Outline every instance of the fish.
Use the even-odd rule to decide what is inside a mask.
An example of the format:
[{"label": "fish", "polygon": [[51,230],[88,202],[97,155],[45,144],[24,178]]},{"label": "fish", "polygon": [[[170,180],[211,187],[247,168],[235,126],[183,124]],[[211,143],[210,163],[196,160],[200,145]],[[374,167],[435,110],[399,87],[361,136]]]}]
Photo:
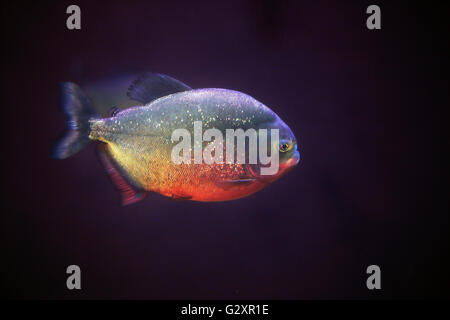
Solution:
[{"label": "fish", "polygon": [[[157,73],[146,72],[131,83],[125,95],[137,105],[123,109],[113,105],[107,117],[100,116],[96,111],[90,99],[77,84],[70,82],[61,83],[62,108],[66,116],[67,128],[61,139],[56,142],[52,152],[54,158],[59,159],[69,158],[81,150],[92,141],[96,141],[99,158],[113,183],[120,192],[122,205],[132,204],[143,199],[148,193],[153,192],[178,200],[187,200],[209,202],[236,200],[253,194],[283,176],[299,163],[300,157],[296,138],[290,128],[267,106],[247,94],[233,90],[217,88],[206,88],[194,89],[170,76]],[[279,162],[275,174],[261,174],[269,165],[258,159],[255,163],[248,160],[248,156],[242,161],[217,161],[212,163],[189,161],[178,163],[174,160],[174,148],[180,142],[174,140],[173,135],[176,129],[181,129],[190,134],[196,135],[195,126],[200,123],[203,130],[216,129],[225,135],[230,130],[265,130],[277,132],[279,138],[266,140],[268,147]],[[225,143],[215,145],[214,154],[234,150]],[[201,151],[213,142],[201,140],[199,147]],[[264,140],[258,140],[258,147],[264,146]],[[246,145],[244,151],[249,152],[250,141]],[[237,148],[231,158],[237,158]],[[191,161],[192,153],[186,159]]]}]

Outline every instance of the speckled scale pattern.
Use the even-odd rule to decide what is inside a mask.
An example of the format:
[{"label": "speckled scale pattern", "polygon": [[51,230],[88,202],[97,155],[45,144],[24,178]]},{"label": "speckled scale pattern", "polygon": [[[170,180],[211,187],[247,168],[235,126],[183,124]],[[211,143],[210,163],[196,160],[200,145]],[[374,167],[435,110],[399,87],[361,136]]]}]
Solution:
[{"label": "speckled scale pattern", "polygon": [[171,160],[171,150],[175,144],[171,140],[171,133],[178,128],[184,128],[190,131],[193,138],[193,121],[202,121],[203,129],[216,128],[225,133],[225,129],[238,129],[257,128],[262,125],[266,128],[286,126],[272,110],[248,95],[235,91],[223,89],[198,89],[172,94],[158,99],[144,106],[133,107],[122,111],[110,118],[91,120],[90,138],[107,143],[107,149],[117,164],[126,171],[131,183],[136,187],[145,190],[158,192],[167,196],[186,198],[201,201],[218,201],[236,199],[258,191],[275,178],[255,181],[244,185],[238,184],[230,188],[217,182],[248,178],[248,171],[240,164],[186,164],[176,165]]}]

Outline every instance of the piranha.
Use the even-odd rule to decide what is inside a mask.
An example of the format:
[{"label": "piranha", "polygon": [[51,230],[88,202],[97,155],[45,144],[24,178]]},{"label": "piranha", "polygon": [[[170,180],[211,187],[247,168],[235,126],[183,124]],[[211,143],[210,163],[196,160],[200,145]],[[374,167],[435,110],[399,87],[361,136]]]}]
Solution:
[{"label": "piranha", "polygon": [[[89,98],[76,84],[67,81],[61,84],[62,104],[67,120],[68,129],[65,134],[56,144],[53,150],[53,156],[58,159],[65,159],[75,154],[88,144],[91,140],[98,141],[99,157],[111,179],[121,193],[123,205],[134,203],[144,198],[147,193],[151,191],[179,200],[210,201],[224,201],[237,199],[253,194],[279,178],[299,163],[300,157],[295,136],[287,125],[268,107],[246,94],[232,90],[212,88],[194,89],[179,81],[166,75],[154,73],[145,73],[130,85],[127,95],[131,100],[139,102],[139,106],[123,109],[112,107],[108,118],[103,118],[97,114]],[[278,170],[273,175],[264,175],[260,172],[266,164],[260,162],[250,163],[227,162],[217,163],[174,163],[172,156],[172,152],[177,143],[172,137],[174,130],[182,128],[194,134],[194,123],[201,121],[204,129],[217,129],[224,133],[229,129],[239,130],[260,129],[278,129],[279,140],[275,148],[279,161]]]}]

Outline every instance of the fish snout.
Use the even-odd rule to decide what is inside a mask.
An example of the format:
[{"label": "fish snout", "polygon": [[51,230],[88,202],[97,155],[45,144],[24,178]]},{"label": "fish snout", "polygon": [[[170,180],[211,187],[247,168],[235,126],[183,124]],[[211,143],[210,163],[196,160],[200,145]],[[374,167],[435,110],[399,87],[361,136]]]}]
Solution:
[{"label": "fish snout", "polygon": [[292,167],[296,165],[300,162],[300,153],[296,150],[293,154],[291,158],[287,161],[287,165],[288,167]]}]

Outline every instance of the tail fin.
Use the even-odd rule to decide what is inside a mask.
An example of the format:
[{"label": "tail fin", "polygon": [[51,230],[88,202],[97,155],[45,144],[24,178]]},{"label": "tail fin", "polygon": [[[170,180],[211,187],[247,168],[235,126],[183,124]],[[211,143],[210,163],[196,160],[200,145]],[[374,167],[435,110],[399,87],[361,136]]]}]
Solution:
[{"label": "tail fin", "polygon": [[55,158],[60,159],[64,159],[73,155],[79,151],[89,143],[90,125],[88,120],[99,117],[94,110],[90,101],[86,95],[83,92],[80,87],[73,83],[67,82],[63,82],[61,86],[62,106],[66,116],[68,128],[64,135],[56,144],[52,153]]}]

